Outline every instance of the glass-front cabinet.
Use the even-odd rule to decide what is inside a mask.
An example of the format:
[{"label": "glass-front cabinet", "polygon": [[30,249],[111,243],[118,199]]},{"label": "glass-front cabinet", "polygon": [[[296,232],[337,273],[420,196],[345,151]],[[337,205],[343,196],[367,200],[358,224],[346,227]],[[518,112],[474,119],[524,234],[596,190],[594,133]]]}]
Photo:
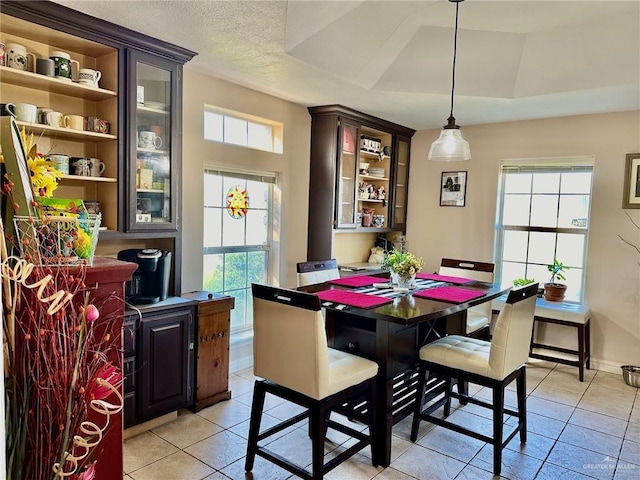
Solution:
[{"label": "glass-front cabinet", "polygon": [[127,231],[158,231],[177,230],[178,199],[177,190],[178,147],[175,143],[178,108],[176,104],[177,97],[178,68],[176,64],[136,51],[129,51],[129,67],[132,75],[129,87],[130,97],[128,101],[132,118],[129,133],[129,148],[128,202]]},{"label": "glass-front cabinet", "polygon": [[394,183],[391,214],[391,227],[395,229],[404,229],[406,225],[409,173],[410,145],[410,139],[402,136],[397,136],[395,170],[393,178]]},{"label": "glass-front cabinet", "polygon": [[357,153],[357,147],[359,138],[357,125],[342,121],[342,129],[340,154],[338,160],[338,176],[336,196],[336,228],[356,228],[356,211],[357,174],[356,163],[358,158]]}]

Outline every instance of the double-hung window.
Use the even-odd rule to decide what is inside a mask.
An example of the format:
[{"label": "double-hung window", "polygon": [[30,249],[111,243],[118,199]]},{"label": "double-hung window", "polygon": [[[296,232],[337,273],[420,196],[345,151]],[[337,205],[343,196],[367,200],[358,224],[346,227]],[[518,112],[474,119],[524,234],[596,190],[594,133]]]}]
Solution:
[{"label": "double-hung window", "polygon": [[504,161],[501,165],[496,230],[495,252],[497,277],[503,285],[511,285],[515,278],[535,279],[541,286],[551,278],[547,266],[556,259],[570,268],[564,273],[567,290],[565,300],[579,302],[583,300],[591,197],[593,161],[591,157],[551,160]]}]

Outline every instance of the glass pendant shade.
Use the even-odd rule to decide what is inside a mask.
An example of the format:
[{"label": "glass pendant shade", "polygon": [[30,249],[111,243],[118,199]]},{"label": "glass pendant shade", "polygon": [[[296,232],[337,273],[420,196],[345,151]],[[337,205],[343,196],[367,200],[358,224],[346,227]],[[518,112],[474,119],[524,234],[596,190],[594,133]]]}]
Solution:
[{"label": "glass pendant shade", "polygon": [[429,150],[428,159],[434,161],[463,161],[471,159],[469,143],[463,138],[459,128],[448,128],[444,127],[441,131],[439,138],[433,142]]}]

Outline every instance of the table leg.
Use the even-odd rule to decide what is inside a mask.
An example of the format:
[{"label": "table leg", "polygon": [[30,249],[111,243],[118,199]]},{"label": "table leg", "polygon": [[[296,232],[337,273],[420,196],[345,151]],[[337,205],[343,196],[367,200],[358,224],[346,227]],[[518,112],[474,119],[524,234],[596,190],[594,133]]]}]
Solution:
[{"label": "table leg", "polygon": [[390,463],[391,453],[391,444],[393,421],[392,408],[393,398],[393,380],[378,379],[377,386],[378,394],[377,398],[378,404],[377,415],[378,419],[377,424],[377,437],[375,440],[377,446],[378,458],[382,467],[388,467]]}]

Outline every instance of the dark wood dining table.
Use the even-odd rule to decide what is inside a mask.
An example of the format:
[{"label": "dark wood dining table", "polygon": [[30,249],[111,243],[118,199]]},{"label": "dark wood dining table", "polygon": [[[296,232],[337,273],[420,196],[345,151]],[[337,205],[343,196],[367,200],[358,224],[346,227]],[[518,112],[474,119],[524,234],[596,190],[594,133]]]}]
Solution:
[{"label": "dark wood dining table", "polygon": [[[378,454],[384,468],[390,464],[392,426],[412,413],[417,377],[418,351],[421,346],[447,334],[464,333],[466,328],[466,312],[468,308],[498,297],[510,290],[499,285],[473,281],[461,287],[482,292],[483,296],[461,303],[451,303],[419,297],[410,292],[401,294],[389,303],[371,308],[361,308],[335,303],[322,303],[326,308],[326,323],[328,343],[330,347],[366,357],[377,362],[379,366],[377,381],[377,422],[378,430],[375,441]],[[326,282],[297,288],[312,293],[316,293],[330,289],[351,290],[355,289]],[[347,413],[350,418],[360,419],[358,410]],[[389,274],[381,274],[381,282],[387,281]]]}]

